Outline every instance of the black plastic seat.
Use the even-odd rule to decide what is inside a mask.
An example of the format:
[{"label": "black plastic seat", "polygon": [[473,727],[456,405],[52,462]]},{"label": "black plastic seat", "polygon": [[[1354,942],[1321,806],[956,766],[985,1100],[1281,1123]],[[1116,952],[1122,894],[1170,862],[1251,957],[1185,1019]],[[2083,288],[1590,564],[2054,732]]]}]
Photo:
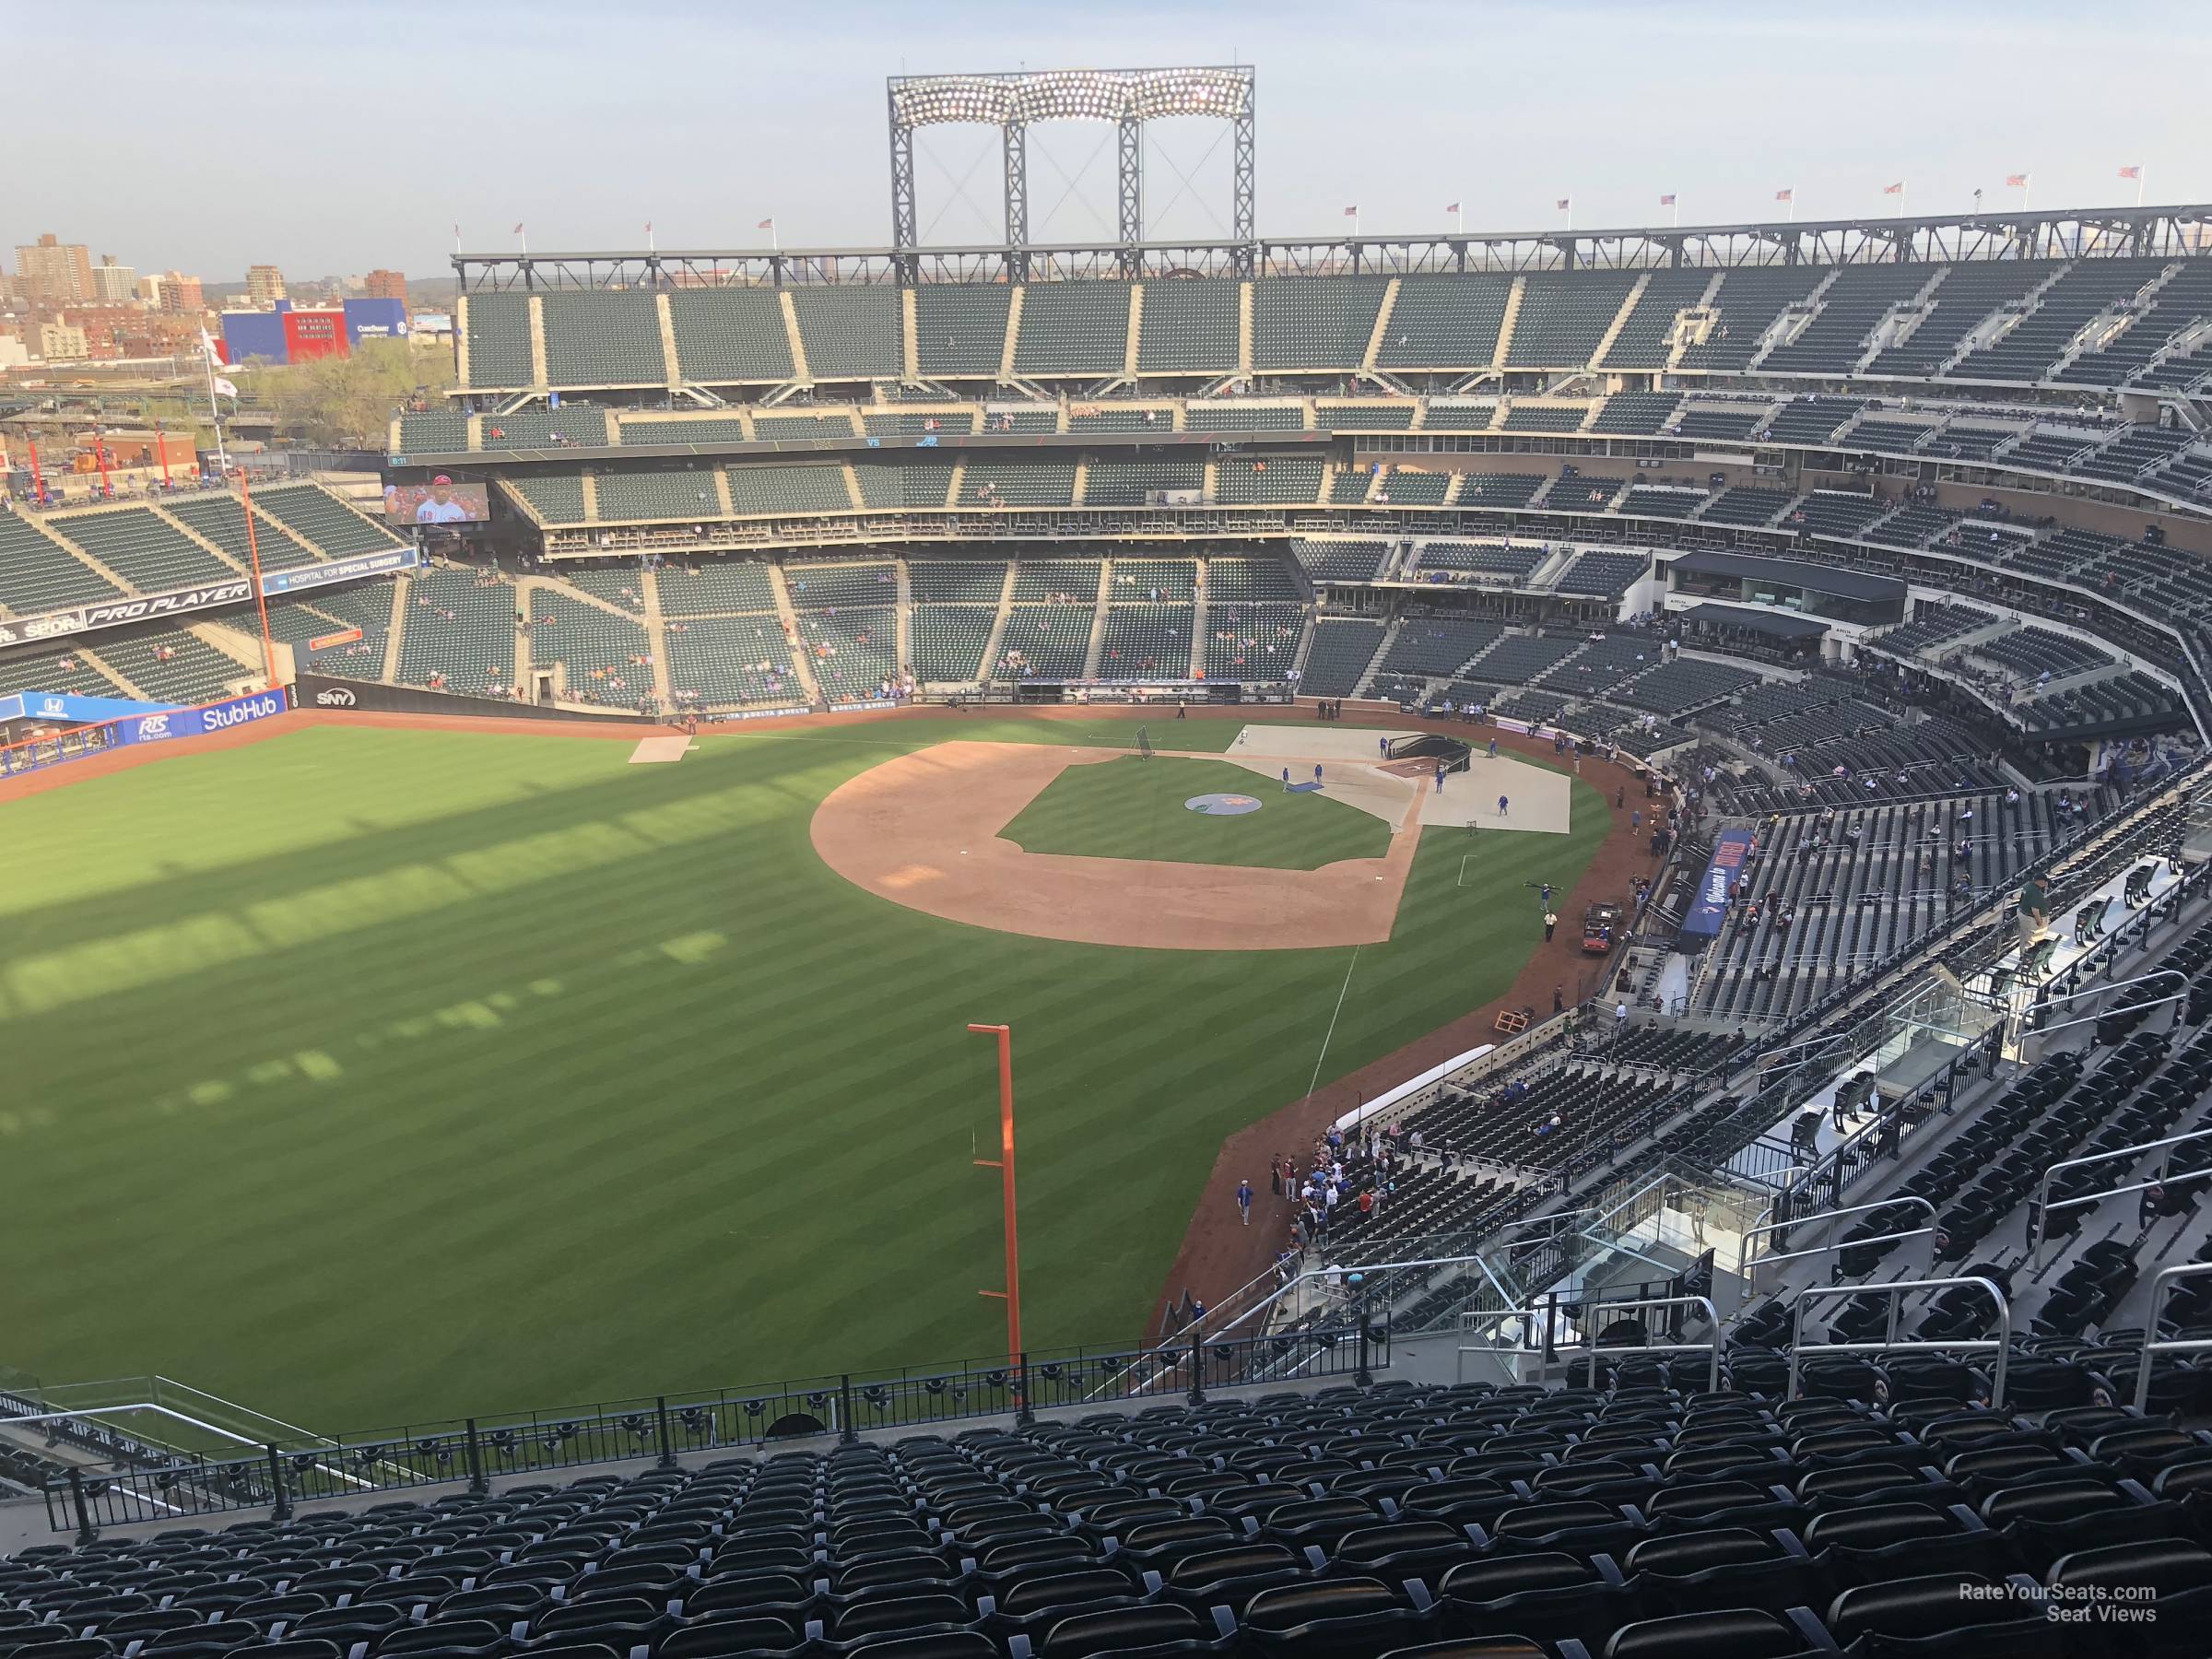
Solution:
[{"label": "black plastic seat", "polygon": [[1247,1605],[1241,1623],[1244,1642],[1254,1653],[1288,1655],[1365,1654],[1373,1653],[1378,1642],[1418,1633],[1428,1621],[1394,1591],[1376,1579],[1346,1578],[1263,1591]]},{"label": "black plastic seat", "polygon": [[1940,1574],[1849,1587],[1833,1599],[1825,1617],[1830,1632],[1853,1653],[1899,1658],[1919,1654],[1960,1659],[2063,1659],[2067,1652],[2065,1631],[2045,1618],[2041,1605],[2023,1602],[2000,1582],[1978,1574]]},{"label": "black plastic seat", "polygon": [[1604,1659],[1806,1659],[1816,1651],[1813,1641],[1783,1617],[1756,1609],[1737,1608],[1639,1621],[1618,1630],[1605,1647]]}]

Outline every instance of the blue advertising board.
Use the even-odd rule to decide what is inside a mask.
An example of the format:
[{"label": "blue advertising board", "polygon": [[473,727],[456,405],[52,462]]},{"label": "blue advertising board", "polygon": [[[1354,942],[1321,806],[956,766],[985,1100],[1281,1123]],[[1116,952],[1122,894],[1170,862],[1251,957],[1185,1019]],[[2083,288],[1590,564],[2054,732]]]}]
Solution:
[{"label": "blue advertising board", "polygon": [[29,691],[0,698],[0,722],[20,719],[80,724],[98,724],[112,720],[158,712],[173,708],[173,704],[110,698],[87,697],[75,694]]},{"label": "blue advertising board", "polygon": [[273,595],[415,568],[422,562],[419,549],[410,545],[394,547],[387,550],[264,572],[261,584],[265,594]]},{"label": "blue advertising board", "polygon": [[116,724],[116,741],[122,745],[139,745],[205,735],[270,718],[286,712],[289,705],[286,693],[280,689],[253,693],[195,708],[180,709],[124,720]]},{"label": "blue advertising board", "polygon": [[1751,830],[1727,828],[1719,832],[1708,865],[1688,906],[1679,931],[1678,942],[1686,948],[1701,948],[1718,935],[1728,908],[1729,897],[1756,841]]}]

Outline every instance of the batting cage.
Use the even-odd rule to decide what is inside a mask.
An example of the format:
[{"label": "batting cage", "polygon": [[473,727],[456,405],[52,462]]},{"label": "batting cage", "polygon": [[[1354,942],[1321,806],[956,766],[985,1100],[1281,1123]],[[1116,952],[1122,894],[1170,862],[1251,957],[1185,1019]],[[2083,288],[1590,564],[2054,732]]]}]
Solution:
[{"label": "batting cage", "polygon": [[1439,733],[1421,733],[1391,738],[1385,754],[1388,759],[1421,759],[1441,762],[1447,772],[1465,771],[1469,769],[1473,749],[1468,742]]}]

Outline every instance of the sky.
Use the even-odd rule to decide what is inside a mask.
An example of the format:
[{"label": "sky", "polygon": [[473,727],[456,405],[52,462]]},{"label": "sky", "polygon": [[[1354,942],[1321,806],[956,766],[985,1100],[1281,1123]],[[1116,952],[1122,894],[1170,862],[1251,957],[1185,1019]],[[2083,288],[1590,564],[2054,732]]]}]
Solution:
[{"label": "sky", "polygon": [[[1660,194],[1677,194],[1683,225],[1783,217],[1775,192],[1789,187],[1805,220],[1898,211],[1882,186],[1903,181],[1908,213],[2019,206],[2006,174],[2030,173],[2033,207],[2130,204],[2120,167],[2143,165],[2150,203],[2212,201],[2212,5],[2150,0],[2117,9],[2033,0],[1871,0],[1824,7],[1716,0],[1394,1],[1368,6],[1288,0],[782,4],[700,0],[265,4],[261,0],[56,6],[0,0],[16,60],[0,67],[18,164],[0,177],[0,247],[51,230],[137,266],[236,282],[249,264],[272,263],[298,279],[390,266],[419,277],[449,275],[455,225],[471,252],[513,252],[519,221],[534,252],[641,247],[650,220],[660,249],[763,247],[769,217],[783,247],[882,246],[890,239],[884,77],[936,72],[1240,63],[1257,66],[1257,221],[1263,236],[1339,235],[1353,205],[1366,234],[1445,230],[1455,201],[1469,229],[1541,229],[1590,227],[1665,223]],[[1112,129],[1071,123],[1031,130],[1031,241],[1110,240],[1114,215]],[[1003,241],[996,130],[927,128],[917,150],[918,218],[925,244]],[[1151,132],[1145,163],[1148,239],[1227,235],[1230,150],[1219,124],[1171,123]],[[82,65],[68,74],[27,73],[30,63]]]}]

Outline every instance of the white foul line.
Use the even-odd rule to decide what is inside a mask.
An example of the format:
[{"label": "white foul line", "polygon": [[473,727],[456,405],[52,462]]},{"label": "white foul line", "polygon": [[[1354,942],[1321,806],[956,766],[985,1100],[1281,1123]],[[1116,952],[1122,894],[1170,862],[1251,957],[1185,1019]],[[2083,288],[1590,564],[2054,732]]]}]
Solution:
[{"label": "white foul line", "polygon": [[1332,1018],[1315,1065],[1313,1075],[1309,1086],[1309,1097],[1317,1086],[1319,1072],[1325,1058],[1325,1053],[1333,1034],[1358,959],[1361,946],[1356,945],[1351,961],[1347,965],[1347,969]]}]

